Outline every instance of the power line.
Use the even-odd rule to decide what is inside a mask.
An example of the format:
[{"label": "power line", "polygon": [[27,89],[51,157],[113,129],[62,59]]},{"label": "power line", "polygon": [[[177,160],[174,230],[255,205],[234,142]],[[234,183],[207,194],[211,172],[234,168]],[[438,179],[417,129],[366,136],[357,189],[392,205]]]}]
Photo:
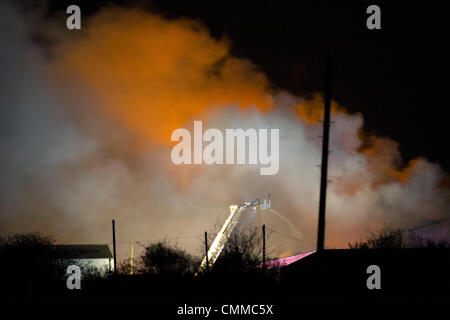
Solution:
[{"label": "power line", "polygon": [[[150,242],[162,240],[173,240],[191,238],[200,238],[202,234],[197,234],[199,235],[186,235],[182,236],[166,237],[157,237],[150,239],[146,239],[134,240],[134,242],[142,247],[145,247],[145,245],[141,243],[146,242]],[[267,229],[275,233],[280,235],[305,244],[312,247],[316,246],[312,243],[295,237],[291,235],[285,234],[273,229],[266,226],[266,230]],[[116,244],[123,245],[130,245],[131,243],[131,239],[130,241],[122,242],[116,242]],[[207,234],[215,235],[218,233],[214,233],[213,234],[212,232]],[[107,242],[111,244],[112,241]]]},{"label": "power line", "polygon": [[[191,238],[200,237],[200,233],[199,235],[191,235],[172,237],[157,237],[150,239],[143,239],[133,240],[135,241],[144,242],[148,242],[162,240],[180,239],[187,238]],[[120,242],[115,242],[118,244],[129,244],[131,243],[131,239],[130,241]],[[110,243],[111,243],[111,241],[107,242]]]},{"label": "power line", "polygon": [[138,240],[136,241],[144,242],[148,242],[158,240],[166,240],[177,239],[192,238],[199,237],[202,235],[200,234],[196,235],[187,235],[183,236],[169,237],[161,237],[155,238],[157,237],[150,239],[144,239]]},{"label": "power line", "polygon": [[266,226],[266,228],[272,231],[273,232],[285,237],[291,238],[292,239],[309,245],[314,246],[313,244],[301,239],[299,239],[295,237],[279,232],[273,229]]}]

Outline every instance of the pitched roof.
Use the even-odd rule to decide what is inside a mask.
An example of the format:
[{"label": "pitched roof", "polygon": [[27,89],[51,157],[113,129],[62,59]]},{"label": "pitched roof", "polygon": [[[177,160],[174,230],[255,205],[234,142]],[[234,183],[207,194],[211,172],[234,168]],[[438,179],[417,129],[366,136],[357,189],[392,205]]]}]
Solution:
[{"label": "pitched roof", "polygon": [[112,254],[107,244],[103,244],[95,245],[87,244],[77,245],[72,244],[68,245],[54,245],[55,249],[55,257],[60,258],[83,259],[101,259],[112,258]]},{"label": "pitched roof", "polygon": [[450,220],[446,220],[439,223],[435,224],[415,230],[415,233],[422,237],[422,238],[429,239],[436,241],[445,240],[450,241]]},{"label": "pitched roof", "polygon": [[[295,255],[268,261],[266,262],[266,266],[267,268],[278,267],[284,267],[291,264],[292,263],[302,259],[310,255],[316,251],[311,251],[304,253]],[[262,267],[263,266],[262,262],[258,267]]]},{"label": "pitched roof", "polygon": [[308,252],[291,256],[270,261],[267,264],[270,266],[274,265],[278,265],[281,267],[286,266],[290,264],[306,257],[315,252],[316,251],[310,251],[312,252]]}]

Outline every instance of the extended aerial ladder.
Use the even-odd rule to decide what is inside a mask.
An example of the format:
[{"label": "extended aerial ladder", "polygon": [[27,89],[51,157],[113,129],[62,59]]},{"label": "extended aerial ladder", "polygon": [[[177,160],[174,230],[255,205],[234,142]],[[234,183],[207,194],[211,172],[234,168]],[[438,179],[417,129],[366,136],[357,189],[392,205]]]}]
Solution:
[{"label": "extended aerial ladder", "polygon": [[239,206],[237,205],[230,205],[230,214],[219,232],[210,247],[207,253],[201,263],[199,268],[199,272],[204,271],[207,267],[207,262],[210,267],[215,263],[229,238],[238,222],[240,217],[245,210],[249,208],[255,210],[258,208],[262,209],[266,209],[271,207],[271,201],[270,194],[268,199],[257,199],[252,202],[245,202],[245,204]]}]

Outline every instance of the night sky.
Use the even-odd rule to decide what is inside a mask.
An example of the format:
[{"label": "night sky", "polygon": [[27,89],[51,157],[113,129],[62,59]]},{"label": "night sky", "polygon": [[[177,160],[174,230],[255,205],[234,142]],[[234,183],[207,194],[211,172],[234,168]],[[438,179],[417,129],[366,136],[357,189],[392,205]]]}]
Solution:
[{"label": "night sky", "polygon": [[[450,168],[450,159],[447,144],[449,118],[449,56],[447,15],[450,8],[449,3],[444,1],[423,2],[401,1],[302,1],[261,1],[254,3],[238,1],[104,1],[51,1],[46,16],[53,17],[58,13],[64,12],[69,4],[79,4],[83,15],[89,15],[112,3],[127,7],[135,6],[156,12],[170,18],[186,17],[202,21],[215,38],[227,37],[232,43],[232,53],[240,57],[247,58],[260,67],[277,88],[282,88],[303,96],[322,89],[322,73],[325,59],[330,56],[334,62],[333,98],[350,111],[363,113],[365,120],[365,130],[398,141],[404,162],[416,157],[424,157],[439,164],[448,172]],[[366,9],[369,4],[378,4],[381,9],[382,30],[368,30],[365,25],[367,17]]]}]

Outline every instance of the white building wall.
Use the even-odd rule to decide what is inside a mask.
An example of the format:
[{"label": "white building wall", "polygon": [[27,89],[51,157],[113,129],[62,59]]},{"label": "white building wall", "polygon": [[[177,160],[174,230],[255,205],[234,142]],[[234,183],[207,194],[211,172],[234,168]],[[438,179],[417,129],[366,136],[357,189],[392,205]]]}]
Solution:
[{"label": "white building wall", "polygon": [[77,265],[88,265],[97,268],[100,272],[104,273],[110,271],[114,271],[114,266],[113,259],[111,258],[104,258],[102,259],[77,259],[75,260]]}]

